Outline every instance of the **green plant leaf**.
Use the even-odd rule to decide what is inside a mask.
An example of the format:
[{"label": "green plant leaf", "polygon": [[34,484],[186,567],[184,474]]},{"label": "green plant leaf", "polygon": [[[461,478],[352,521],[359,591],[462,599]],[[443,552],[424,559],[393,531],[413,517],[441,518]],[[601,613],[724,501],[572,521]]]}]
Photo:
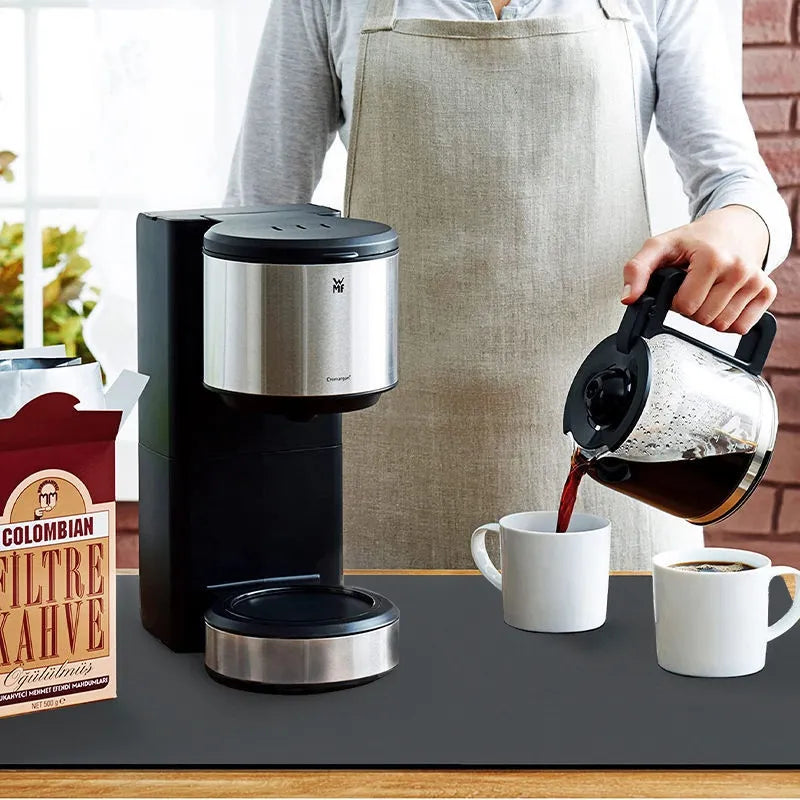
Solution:
[{"label": "green plant leaf", "polygon": [[4,223],[0,231],[0,264],[7,264],[16,261],[21,261],[23,257],[23,225],[20,223],[12,224]]},{"label": "green plant leaf", "polygon": [[62,323],[61,328],[61,333],[64,337],[64,341],[74,341],[81,332],[83,321],[81,317],[77,316],[73,316]]},{"label": "green plant leaf", "polygon": [[80,277],[86,273],[91,267],[89,260],[82,256],[73,253],[67,260],[60,274],[62,281],[69,278],[75,278]]},{"label": "green plant leaf", "polygon": [[0,178],[9,183],[16,179],[13,172],[9,166],[17,159],[17,155],[10,151],[5,150],[0,152]]},{"label": "green plant leaf", "polygon": [[61,253],[66,256],[74,255],[85,243],[85,233],[79,231],[74,226],[62,234]]},{"label": "green plant leaf", "polygon": [[60,283],[57,279],[47,283],[43,289],[43,307],[46,309],[58,301],[61,291],[61,287]]},{"label": "green plant leaf", "polygon": [[[43,340],[46,345],[63,343],[69,356],[79,356],[86,362],[95,360],[83,338],[83,323],[95,307],[101,291],[95,287],[87,287],[83,277],[91,268],[91,263],[79,252],[85,241],[85,234],[74,226],[66,230],[56,227],[48,227],[42,230],[43,264],[45,283],[43,290]],[[23,267],[24,225],[4,223],[0,228],[0,348],[22,346],[24,309],[24,272]]]},{"label": "green plant leaf", "polygon": [[63,236],[60,229],[52,227],[45,227],[42,233],[42,245],[43,267],[46,269],[55,266],[58,262],[62,252],[62,248]]},{"label": "green plant leaf", "polygon": [[1,344],[8,348],[17,348],[21,346],[23,341],[23,337],[21,329],[15,327],[11,328],[0,328],[0,344]]},{"label": "green plant leaf", "polygon": [[0,264],[0,295],[10,295],[21,283],[21,278],[23,267],[23,263],[20,259],[6,264]]}]

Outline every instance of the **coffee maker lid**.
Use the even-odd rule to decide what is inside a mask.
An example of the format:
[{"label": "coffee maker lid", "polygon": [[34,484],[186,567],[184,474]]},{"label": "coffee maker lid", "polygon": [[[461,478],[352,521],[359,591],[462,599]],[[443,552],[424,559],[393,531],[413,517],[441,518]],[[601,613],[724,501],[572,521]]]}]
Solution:
[{"label": "coffee maker lid", "polygon": [[624,442],[634,429],[640,417],[650,390],[651,371],[649,347],[641,337],[633,343],[628,354],[617,349],[617,334],[606,338],[593,349],[576,373],[568,393],[564,411],[563,432],[571,434],[577,446],[586,451],[614,451]]},{"label": "coffee maker lid", "polygon": [[374,259],[392,254],[398,250],[398,235],[390,226],[378,222],[311,212],[300,206],[298,211],[230,215],[206,232],[204,239],[204,252],[213,257],[252,263],[322,264]]}]

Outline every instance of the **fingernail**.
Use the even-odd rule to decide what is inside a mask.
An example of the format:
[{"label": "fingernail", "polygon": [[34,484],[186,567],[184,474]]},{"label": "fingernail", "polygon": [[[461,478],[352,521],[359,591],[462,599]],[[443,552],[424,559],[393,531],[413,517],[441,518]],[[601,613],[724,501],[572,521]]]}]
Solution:
[{"label": "fingernail", "polygon": [[622,295],[622,299],[624,300],[628,298],[631,294],[632,290],[632,286],[629,284],[625,284],[623,290]]}]

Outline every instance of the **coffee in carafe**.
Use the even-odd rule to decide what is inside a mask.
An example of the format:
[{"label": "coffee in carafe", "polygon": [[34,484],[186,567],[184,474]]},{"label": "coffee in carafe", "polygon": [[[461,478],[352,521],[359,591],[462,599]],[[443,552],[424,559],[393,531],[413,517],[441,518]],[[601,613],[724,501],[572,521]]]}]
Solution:
[{"label": "coffee in carafe", "polygon": [[766,313],[741,341],[735,355],[730,355],[664,325],[664,319],[685,276],[684,269],[668,268],[655,271],[643,296],[626,310],[618,332],[600,343],[589,355],[574,377],[565,406],[564,431],[572,436],[581,470],[603,485],[696,524],[709,524],[728,517],[745,502],[762,478],[770,459],[777,429],[777,410],[773,393],[760,374],[776,331],[775,318]]}]

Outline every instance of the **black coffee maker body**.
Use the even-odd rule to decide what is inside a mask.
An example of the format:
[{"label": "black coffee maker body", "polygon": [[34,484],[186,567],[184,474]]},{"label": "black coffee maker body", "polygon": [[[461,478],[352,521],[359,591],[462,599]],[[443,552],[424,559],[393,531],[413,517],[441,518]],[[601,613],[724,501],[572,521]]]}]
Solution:
[{"label": "black coffee maker body", "polygon": [[[397,382],[396,327],[397,236],[388,226],[341,219],[334,210],[313,206],[272,207],[141,214],[137,223],[139,369],[151,379],[140,403],[140,612],[145,628],[176,652],[205,650],[209,665],[209,629],[218,633],[213,645],[216,673],[231,668],[243,682],[271,683],[278,668],[282,683],[292,683],[293,658],[325,659],[318,642],[358,631],[347,615],[386,626],[396,622],[396,612],[378,596],[342,588],[342,442],[340,413],[369,406]],[[336,330],[356,330],[366,323],[372,336],[369,354],[340,337],[335,348]],[[242,645],[235,637],[263,637],[265,648],[242,673]],[[274,644],[290,640],[293,652],[279,653]],[[309,597],[280,594],[309,586]],[[319,664],[320,674],[336,676],[329,663]],[[355,666],[348,664],[339,683],[346,682]],[[319,619],[338,622],[338,627],[328,629]]]}]

